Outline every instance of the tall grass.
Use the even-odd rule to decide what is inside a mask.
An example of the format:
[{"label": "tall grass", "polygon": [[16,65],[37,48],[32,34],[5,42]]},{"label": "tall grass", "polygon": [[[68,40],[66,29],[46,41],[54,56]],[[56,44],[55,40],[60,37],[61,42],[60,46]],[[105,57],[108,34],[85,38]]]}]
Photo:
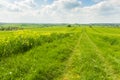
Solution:
[{"label": "tall grass", "polygon": [[116,35],[112,35],[106,34],[102,33],[104,34],[98,34],[93,33],[89,34],[91,38],[102,52],[102,55],[106,58],[106,62],[107,60],[112,67],[114,71],[113,73],[118,76],[119,79],[120,77],[119,78],[120,72],[120,37]]},{"label": "tall grass", "polygon": [[[1,66],[0,67],[0,71],[4,73],[0,73],[0,79],[7,80],[16,80],[14,79],[23,80],[54,80],[62,74],[63,74],[65,66],[66,66],[66,61],[70,56],[75,45],[77,37],[75,34],[71,33],[67,34],[52,34],[47,37],[46,40],[43,44],[39,45],[32,49],[29,49],[31,50],[23,53],[25,54],[20,54],[5,58],[1,60],[0,65],[3,65]],[[44,41],[45,39],[41,40]],[[41,38],[40,36],[39,38]]]},{"label": "tall grass", "polygon": [[34,47],[42,45],[46,43],[49,43],[54,41],[55,40],[63,38],[69,36],[70,32],[69,34],[61,34],[63,33],[59,34],[54,33],[50,34],[46,34],[45,32],[45,35],[41,35],[40,33],[35,33],[37,32],[32,33],[29,31],[19,31],[12,36],[14,37],[11,37],[3,39],[0,40],[0,57],[7,57],[14,54],[23,53],[29,50]]}]

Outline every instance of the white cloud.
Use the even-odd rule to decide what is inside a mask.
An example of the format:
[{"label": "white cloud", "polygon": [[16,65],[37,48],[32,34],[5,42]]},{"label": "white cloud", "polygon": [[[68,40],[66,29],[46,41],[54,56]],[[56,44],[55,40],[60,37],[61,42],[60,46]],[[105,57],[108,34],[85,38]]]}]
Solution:
[{"label": "white cloud", "polygon": [[[81,7],[81,4],[83,3],[76,1],[78,0],[58,0],[53,3],[53,4],[45,6],[40,10],[40,15],[48,17],[46,18],[45,18],[47,22],[47,19],[51,19],[53,22],[57,20],[59,22],[71,22],[75,23],[76,22],[84,23],[88,22],[86,23],[93,22],[120,22],[120,2],[117,0],[101,0],[100,2],[88,7]],[[71,5],[72,3],[72,7]]]},{"label": "white cloud", "polygon": [[40,9],[39,14],[48,18],[45,18],[46,20],[49,19],[53,20],[54,23],[54,20],[60,22],[64,22],[68,21],[69,22],[71,18],[71,16],[75,15],[74,12],[75,9],[80,8],[81,8],[81,2],[76,0],[57,0],[53,2],[54,3],[50,5],[46,5],[41,8],[43,9]]},{"label": "white cloud", "polygon": [[7,0],[0,0],[0,11],[1,9],[0,18],[0,22],[29,22],[35,14],[34,11],[35,13],[35,9],[37,5],[34,1],[35,0],[15,0],[12,2],[11,2]]},{"label": "white cloud", "polygon": [[7,1],[7,0],[6,1],[2,0],[3,1],[0,1],[1,8],[5,10],[12,11],[21,11],[31,9],[29,10],[34,9],[35,6],[36,8],[37,4],[33,1],[35,0],[17,0],[12,3]]},{"label": "white cloud", "polygon": [[27,9],[31,9],[37,6],[37,4],[33,1],[35,0],[23,0],[19,1],[15,1],[14,4],[15,5],[20,6],[18,7],[25,9],[23,8]]},{"label": "white cloud", "polygon": [[90,10],[94,13],[95,13],[99,16],[103,16],[107,18],[109,18],[109,16],[113,16],[119,14],[120,14],[120,2],[117,0],[105,0],[95,5],[89,7],[89,11]]},{"label": "white cloud", "polygon": [[[0,9],[2,12],[0,14],[0,21],[15,22],[42,22],[50,22],[54,23],[59,22],[65,23],[63,22],[76,23],[81,23],[98,22],[120,22],[120,1],[116,0],[93,0],[98,3],[91,6],[83,7],[81,4],[83,3],[77,0],[54,0],[54,2],[52,4],[44,5],[41,7],[36,7],[39,5],[33,0],[18,0],[11,3],[6,0],[1,0],[0,5]],[[47,0],[43,0],[46,2],[47,2]],[[5,16],[6,15],[8,16]]]},{"label": "white cloud", "polygon": [[46,2],[49,0],[44,0]]}]

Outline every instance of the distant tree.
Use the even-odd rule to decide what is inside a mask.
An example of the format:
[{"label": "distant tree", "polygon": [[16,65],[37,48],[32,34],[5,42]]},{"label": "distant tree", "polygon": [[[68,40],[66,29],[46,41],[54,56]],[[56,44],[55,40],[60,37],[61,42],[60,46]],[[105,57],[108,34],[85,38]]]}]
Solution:
[{"label": "distant tree", "polygon": [[92,28],[92,25],[89,25],[90,28]]},{"label": "distant tree", "polygon": [[24,28],[20,27],[13,27],[9,26],[7,27],[0,27],[0,31],[7,31],[18,30],[22,30]]},{"label": "distant tree", "polygon": [[71,25],[67,25],[67,27],[73,27]]}]

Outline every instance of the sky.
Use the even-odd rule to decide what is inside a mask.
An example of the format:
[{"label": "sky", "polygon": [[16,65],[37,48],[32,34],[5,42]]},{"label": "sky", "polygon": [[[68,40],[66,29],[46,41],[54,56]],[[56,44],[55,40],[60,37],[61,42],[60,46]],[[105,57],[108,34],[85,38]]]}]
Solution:
[{"label": "sky", "polygon": [[0,0],[0,22],[13,23],[120,23],[120,0]]}]

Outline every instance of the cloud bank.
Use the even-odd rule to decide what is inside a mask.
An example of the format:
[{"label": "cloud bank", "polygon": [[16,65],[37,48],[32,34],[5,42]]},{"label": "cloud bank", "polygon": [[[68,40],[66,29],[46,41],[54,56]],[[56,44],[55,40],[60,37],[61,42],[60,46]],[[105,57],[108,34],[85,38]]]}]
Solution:
[{"label": "cloud bank", "polygon": [[48,5],[49,1],[50,0],[45,0],[38,2],[35,0],[0,0],[0,22],[7,22],[24,23],[28,22],[26,23],[119,23],[120,21],[120,1],[118,0],[90,0],[95,4],[87,6],[82,6],[83,2],[82,0],[53,0],[50,5],[49,3]]}]

